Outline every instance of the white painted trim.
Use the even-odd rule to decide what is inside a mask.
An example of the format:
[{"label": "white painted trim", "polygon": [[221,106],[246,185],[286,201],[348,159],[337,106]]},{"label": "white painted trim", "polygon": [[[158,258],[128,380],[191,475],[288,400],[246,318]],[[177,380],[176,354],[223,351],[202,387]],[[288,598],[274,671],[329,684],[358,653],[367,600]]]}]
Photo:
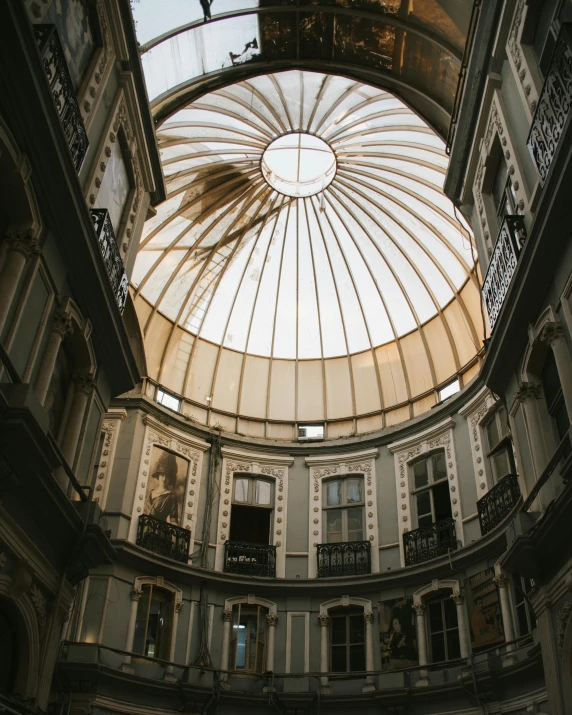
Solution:
[{"label": "white painted trim", "polygon": [[486,445],[483,440],[482,423],[497,403],[490,391],[485,388],[479,392],[477,398],[464,408],[462,414],[466,419],[469,437],[476,492],[478,500],[486,494],[492,484],[492,477],[489,473],[489,466],[486,457]]},{"label": "white painted trim", "polygon": [[[285,578],[286,544],[288,500],[288,466],[293,463],[293,458],[268,455],[222,448],[223,455],[221,483],[221,495],[219,503],[216,550],[215,555],[215,570],[222,572],[224,568],[224,553],[225,543],[228,538],[232,513],[232,498],[234,478],[236,473],[247,473],[251,475],[274,479],[274,497],[272,535],[270,542],[276,546],[276,578]],[[242,455],[239,460],[238,454]]]},{"label": "white painted trim", "polygon": [[[306,611],[292,611],[287,613],[286,622],[286,658],[285,673],[291,673],[291,640],[292,636],[291,631],[293,617],[304,617],[304,666],[302,672],[306,673],[310,670],[309,666],[310,658],[310,650],[309,646],[310,642],[309,633],[310,613]],[[301,672],[297,670],[294,672]]]},{"label": "white painted trim", "polygon": [[308,570],[308,578],[317,578],[317,570],[316,545],[323,542],[323,511],[322,507],[323,491],[323,480],[335,476],[342,477],[353,474],[364,474],[366,538],[371,542],[371,572],[376,574],[380,572],[379,549],[379,533],[377,504],[375,459],[379,454],[379,450],[375,448],[368,451],[328,456],[319,458],[306,458],[306,462],[310,468],[311,492],[312,497],[309,501],[308,512],[308,541],[309,547]]},{"label": "white painted trim", "polygon": [[100,508],[105,512],[106,500],[111,480],[110,478],[114,464],[115,454],[121,422],[127,417],[127,412],[123,409],[112,409],[105,414],[102,424],[101,429],[105,434],[101,455],[99,455],[99,463],[98,472],[94,489],[94,501],[99,503]]},{"label": "white painted trim", "polygon": [[224,610],[231,610],[234,605],[244,604],[253,605],[258,605],[268,609],[269,614],[277,615],[277,607],[276,603],[263,598],[256,597],[254,594],[249,594],[245,596],[234,597],[226,599],[224,603]]},{"label": "white painted trim", "polygon": [[451,590],[454,595],[460,595],[461,591],[460,582],[455,579],[433,579],[431,583],[425,585],[413,593],[413,599],[414,605],[421,605],[425,596],[440,590]]},{"label": "white painted trim", "polygon": [[187,461],[189,465],[185,489],[185,499],[181,515],[181,527],[189,529],[191,533],[189,553],[193,554],[196,531],[196,518],[200,494],[203,459],[204,452],[211,448],[208,443],[189,435],[174,427],[168,427],[156,421],[149,415],[145,415],[143,420],[146,425],[143,452],[140,463],[139,472],[134,498],[128,540],[135,544],[138,524],[138,518],[143,512],[143,505],[149,473],[149,465],[152,447],[156,444],[174,452]]},{"label": "white painted trim", "polygon": [[[464,540],[463,520],[456,458],[453,434],[455,423],[452,417],[431,428],[406,439],[389,445],[389,449],[394,453],[396,486],[398,513],[402,526],[402,534],[414,529],[413,511],[409,470],[409,463],[428,453],[440,448],[444,448],[447,465],[452,514],[455,521],[456,535],[457,539]],[[400,538],[400,551],[401,565],[405,568],[405,559],[403,542]]]},{"label": "white painted trim", "polygon": [[395,542],[393,543],[380,545],[379,548],[381,550],[392,548],[394,548],[400,546],[400,542]]},{"label": "white painted trim", "polygon": [[370,600],[357,597],[352,597],[348,595],[345,595],[341,597],[324,602],[320,606],[320,615],[328,615],[328,611],[333,608],[340,607],[347,607],[353,605],[363,608],[364,612],[364,615],[368,613],[373,613],[372,607],[372,603]]}]

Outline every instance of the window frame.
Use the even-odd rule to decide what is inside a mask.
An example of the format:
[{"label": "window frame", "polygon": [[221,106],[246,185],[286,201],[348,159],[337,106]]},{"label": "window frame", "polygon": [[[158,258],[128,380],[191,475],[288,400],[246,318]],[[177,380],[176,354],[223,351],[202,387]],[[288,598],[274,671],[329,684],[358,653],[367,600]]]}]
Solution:
[{"label": "window frame", "polygon": [[[275,480],[254,474],[236,473],[234,477],[232,489],[231,507],[235,505],[240,506],[245,506],[261,508],[272,510],[274,509],[274,496]],[[256,493],[256,484],[259,480],[270,485],[270,497],[268,504],[257,503],[255,499]],[[248,481],[248,495],[246,501],[236,501],[236,494],[237,482],[244,479]]]},{"label": "window frame", "polygon": [[[437,485],[448,483],[448,475],[446,470],[445,476],[435,481],[433,478],[433,457],[441,453],[446,465],[446,454],[444,449],[438,449],[424,454],[419,458],[410,462],[408,466],[410,485],[410,496],[415,505],[414,512],[416,524],[416,528],[428,528],[419,526],[419,518],[417,496],[425,491],[429,491],[430,495],[431,511],[432,525],[437,522],[435,514],[435,506],[433,492],[433,488]],[[430,466],[427,471],[428,477],[428,484],[418,488],[414,487],[414,467],[425,460]],[[453,509],[451,503],[451,518],[453,518]],[[449,492],[449,502],[451,500]]]},{"label": "window frame", "polygon": [[[515,625],[519,637],[524,637],[532,634],[533,629],[537,627],[537,623],[533,609],[528,598],[528,594],[532,591],[535,586],[533,579],[513,574],[512,579],[512,601]],[[525,634],[521,630],[521,625],[519,615],[519,609],[524,613],[524,617],[526,621],[528,630]]]},{"label": "window frame", "polygon": [[[456,626],[452,628],[447,627],[445,608],[445,602],[451,601],[451,594],[444,594],[426,601],[424,604],[427,610],[426,624],[427,642],[431,663],[444,662],[448,662],[452,660],[456,660],[460,658],[461,648],[459,625],[456,606],[454,612],[455,614]],[[431,619],[429,613],[431,606],[437,603],[441,604],[441,613],[443,629],[439,631],[432,631],[431,626]],[[433,648],[432,635],[442,634],[445,653],[445,661],[436,661],[433,652]],[[451,658],[449,654],[449,648],[447,636],[449,632],[456,632],[458,643],[459,656],[455,658]]]},{"label": "window frame", "polygon": [[[229,652],[231,661],[229,670],[233,671],[233,675],[260,675],[265,671],[267,656],[267,622],[266,618],[270,612],[268,608],[257,603],[252,604],[241,602],[232,605],[231,635],[229,644],[230,648]],[[244,608],[257,611],[256,644],[256,649],[254,661],[255,663],[259,662],[258,653],[259,644],[262,648],[260,660],[262,670],[246,668],[237,669],[236,663],[238,652],[238,626],[240,626],[241,614]],[[248,652],[251,640],[246,636],[245,643],[245,663],[248,663]],[[261,645],[258,637],[261,619],[263,626],[263,641]],[[237,625],[235,634],[235,620]]]},{"label": "window frame", "polygon": [[[349,609],[330,611],[329,615],[330,619],[329,630],[329,667],[331,672],[344,673],[363,672],[360,670],[351,670],[351,650],[352,646],[363,646],[363,658],[365,666],[366,648],[366,641],[365,612],[358,607]],[[350,618],[360,617],[363,622],[363,642],[358,642],[352,643],[350,639]],[[336,619],[345,619],[345,643],[333,644],[333,621]],[[346,670],[342,671],[334,671],[333,666],[333,652],[334,648],[345,649]]]},{"label": "window frame", "polygon": [[[480,424],[483,436],[483,441],[486,450],[485,455],[487,459],[489,479],[492,487],[499,483],[506,475],[517,473],[513,448],[512,433],[510,426],[502,418],[501,413],[508,417],[506,409],[502,403],[495,403],[495,407]],[[509,471],[505,474],[499,477],[497,473],[497,467],[495,466],[494,457],[504,451],[507,453]],[[500,438],[492,445],[489,433],[489,428],[494,421]]]},{"label": "window frame", "polygon": [[[367,536],[366,532],[365,507],[366,503],[365,484],[365,474],[361,473],[352,473],[341,476],[337,476],[327,479],[322,480],[322,533],[323,543],[354,543],[366,540]],[[328,511],[334,511],[338,510],[342,512],[342,540],[339,542],[328,542],[328,520],[326,515]],[[362,538],[351,541],[349,540],[348,517],[348,510],[354,508],[362,508]],[[328,505],[327,500],[327,495],[328,485],[334,482],[342,482],[342,487],[341,491],[342,497],[340,505]],[[361,481],[361,489],[362,501],[347,503],[347,483],[351,480],[359,480]]]},{"label": "window frame", "polygon": [[[174,629],[176,602],[176,593],[169,589],[163,587],[151,582],[141,584],[141,594],[138,603],[136,622],[138,621],[139,610],[139,606],[144,596],[145,590],[149,589],[149,595],[147,611],[145,618],[145,625],[142,642],[143,644],[143,652],[135,652],[135,644],[136,632],[135,630],[133,641],[133,654],[135,657],[140,656],[162,660],[170,660],[171,647],[173,640],[176,636]],[[144,651],[149,627],[149,619],[154,590],[158,591],[162,595],[167,596],[172,608],[170,630],[168,625],[165,629],[167,636],[164,642],[161,642],[159,651],[152,656],[147,655]]]}]

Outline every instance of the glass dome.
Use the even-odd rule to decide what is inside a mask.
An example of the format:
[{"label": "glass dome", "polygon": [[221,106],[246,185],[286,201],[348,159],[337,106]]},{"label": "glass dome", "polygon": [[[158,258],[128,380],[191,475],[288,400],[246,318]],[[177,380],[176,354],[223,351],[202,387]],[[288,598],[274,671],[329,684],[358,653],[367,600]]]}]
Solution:
[{"label": "glass dome", "polygon": [[230,415],[275,421],[328,420],[380,415],[399,408],[404,419],[435,404],[438,388],[460,374],[465,381],[474,374],[483,336],[476,262],[470,235],[441,189],[448,163],[442,140],[398,98],[384,91],[343,77],[300,71],[260,76],[208,94],[174,114],[157,132],[169,197],[146,226],[132,277],[134,297],[144,333],[150,377],[195,403]]}]

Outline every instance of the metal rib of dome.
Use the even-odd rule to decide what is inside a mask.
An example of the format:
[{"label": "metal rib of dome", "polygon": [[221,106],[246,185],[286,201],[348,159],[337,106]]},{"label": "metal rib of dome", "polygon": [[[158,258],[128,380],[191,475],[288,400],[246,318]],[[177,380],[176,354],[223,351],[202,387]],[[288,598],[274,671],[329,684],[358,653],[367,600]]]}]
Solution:
[{"label": "metal rib of dome", "polygon": [[[353,405],[345,417],[361,413],[356,403],[355,368],[348,356],[371,353],[381,410],[426,394],[473,363],[481,344],[479,293],[469,235],[441,190],[448,162],[441,139],[401,101],[385,91],[340,77],[300,71],[291,71],[254,78],[204,96],[170,118],[157,132],[169,196],[146,226],[132,278],[135,299],[147,345],[151,376],[187,396],[201,341],[219,346],[211,382],[200,386],[191,397],[200,403],[215,394],[221,352],[243,353],[276,361],[322,361],[323,393],[327,393],[327,366],[330,359],[343,357],[348,361]],[[323,139],[335,155],[337,166],[332,182],[313,196],[298,198],[277,193],[262,173],[264,150],[279,137],[294,132]],[[389,398],[377,348],[394,345],[407,399]],[[243,413],[240,402],[245,370],[243,358],[235,388],[239,403],[226,411]],[[314,417],[328,418],[327,397]],[[291,419],[301,419],[296,406]]]}]

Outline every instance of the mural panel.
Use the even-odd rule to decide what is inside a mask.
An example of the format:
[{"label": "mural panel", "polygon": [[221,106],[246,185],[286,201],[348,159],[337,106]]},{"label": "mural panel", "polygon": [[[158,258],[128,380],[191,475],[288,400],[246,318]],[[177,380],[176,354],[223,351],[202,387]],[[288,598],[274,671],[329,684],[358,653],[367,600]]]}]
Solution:
[{"label": "mural panel", "polygon": [[381,663],[382,670],[390,670],[411,667],[418,665],[418,656],[415,623],[415,614],[413,608],[413,600],[408,598],[379,602],[378,606],[379,616]]},{"label": "mural panel", "polygon": [[152,451],[150,463],[151,467],[149,479],[147,483],[144,513],[169,523],[180,525],[189,463],[177,455],[162,448],[154,445]]},{"label": "mural panel", "polygon": [[467,579],[465,588],[466,598],[471,634],[472,649],[489,647],[505,641],[498,590],[494,580],[494,571],[491,567]]}]

